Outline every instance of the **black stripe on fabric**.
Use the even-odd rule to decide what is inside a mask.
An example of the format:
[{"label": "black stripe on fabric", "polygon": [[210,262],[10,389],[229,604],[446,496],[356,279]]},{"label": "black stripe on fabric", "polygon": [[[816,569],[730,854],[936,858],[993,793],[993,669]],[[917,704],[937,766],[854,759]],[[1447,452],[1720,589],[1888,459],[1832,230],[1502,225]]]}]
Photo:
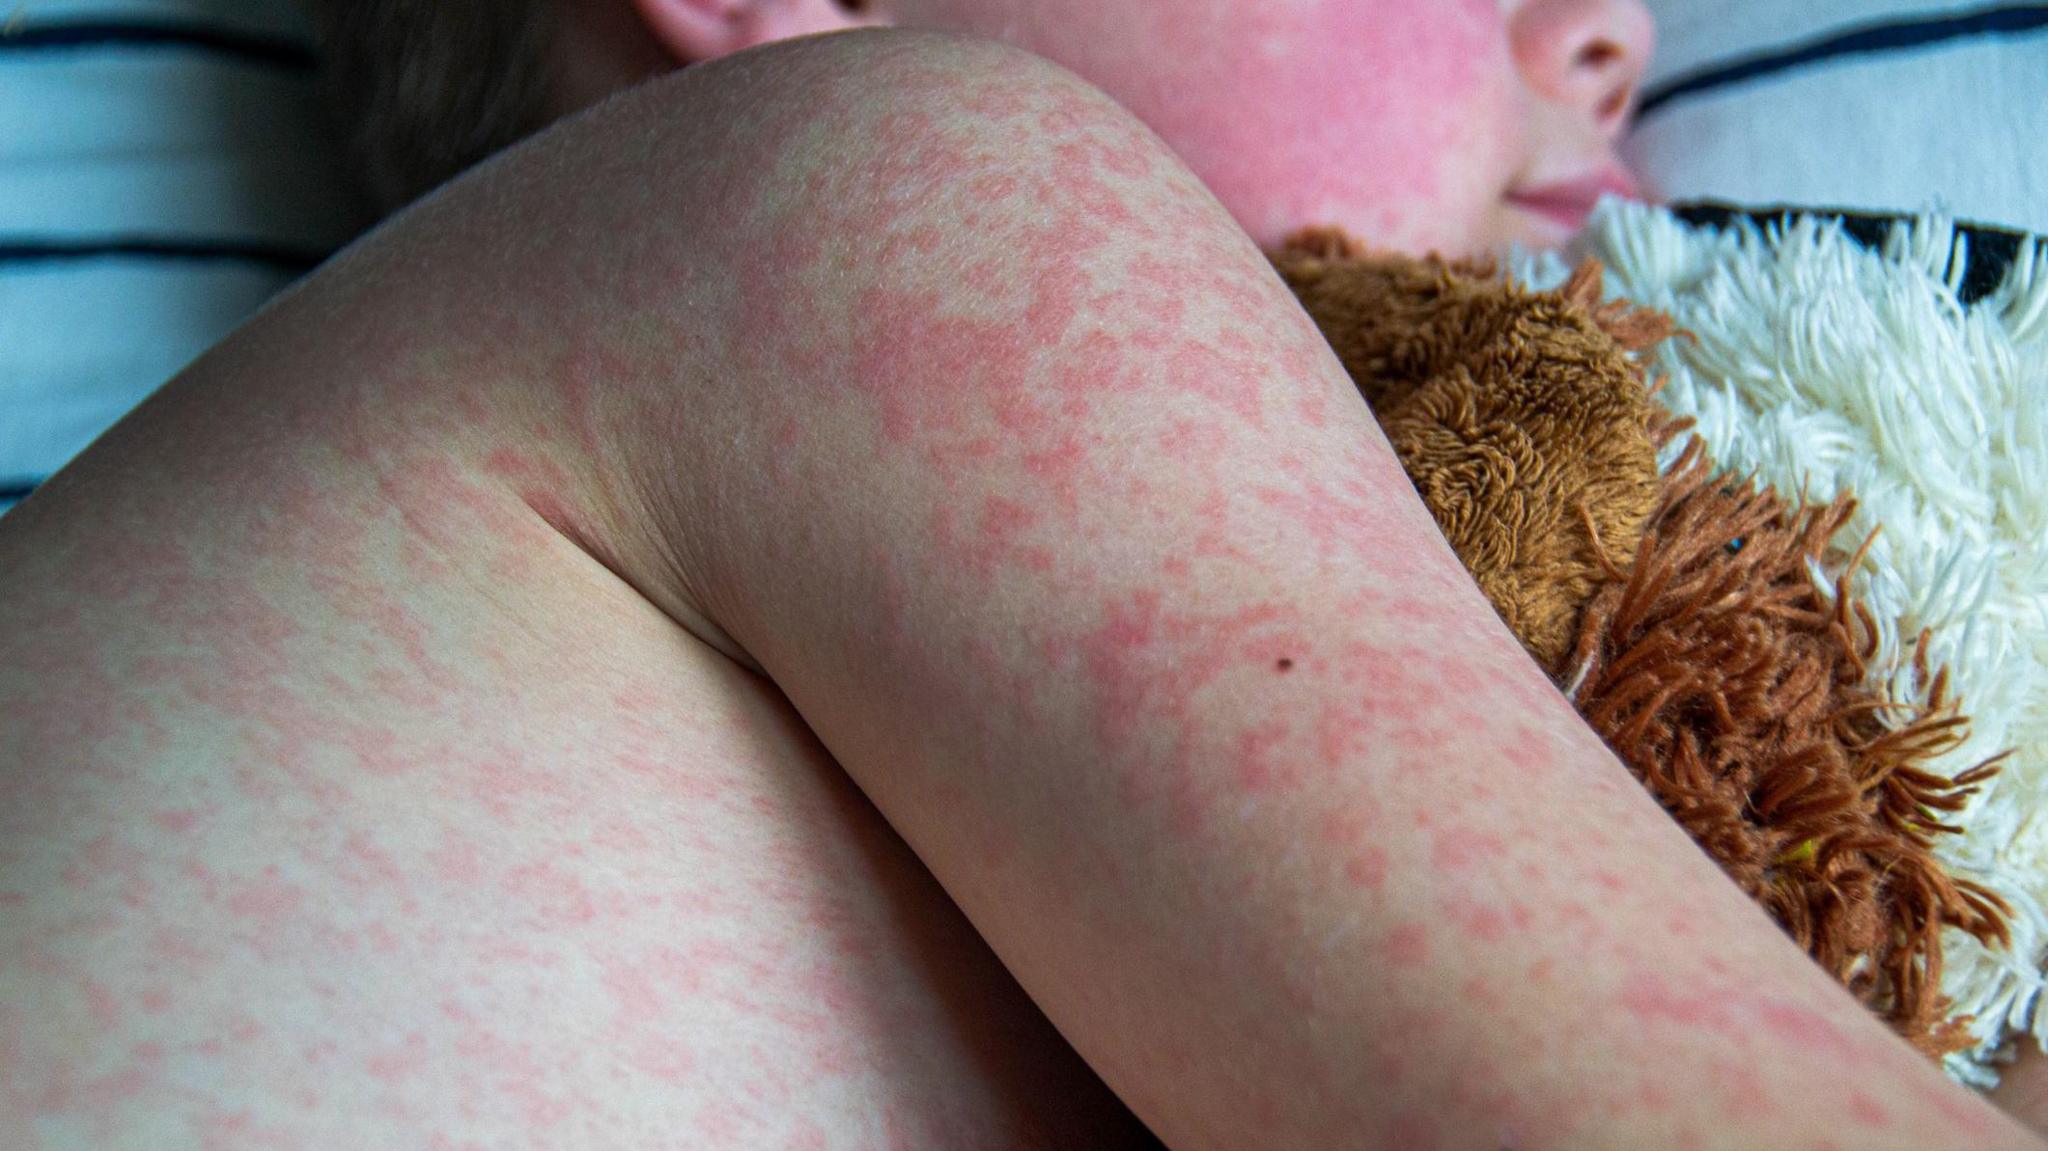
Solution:
[{"label": "black stripe on fabric", "polygon": [[34,491],[38,484],[31,482],[0,482],[0,503],[9,503],[18,502],[26,497]]},{"label": "black stripe on fabric", "polygon": [[244,62],[309,73],[317,67],[317,55],[306,43],[286,38],[196,24],[86,20],[29,24],[11,29],[0,24],[0,53],[54,50],[82,50],[102,48],[163,48],[196,50]]},{"label": "black stripe on fabric", "polygon": [[299,249],[256,241],[170,239],[147,237],[105,237],[70,240],[48,240],[0,235],[0,266],[108,258],[192,262],[234,262],[260,265],[297,275],[318,266],[331,252]]},{"label": "black stripe on fabric", "polygon": [[1645,91],[1637,115],[1648,116],[1675,99],[1741,84],[1837,57],[1903,50],[1979,36],[2016,35],[2048,29],[2048,5],[1999,6],[1971,13],[1861,27],[1798,45],[1708,66]]},{"label": "black stripe on fabric", "polygon": [[[1844,233],[1864,248],[1880,252],[1894,228],[1911,222],[1913,217],[1832,209],[1779,206],[1736,205],[1715,201],[1696,201],[1668,206],[1675,216],[1688,224],[1719,230],[1731,228],[1738,219],[1745,219],[1761,228],[1786,227],[1795,219],[1808,216],[1841,223]],[[1968,242],[1958,301],[1968,307],[1997,290],[2006,280],[2026,238],[2024,233],[1980,224],[1957,222],[1954,231]]]}]

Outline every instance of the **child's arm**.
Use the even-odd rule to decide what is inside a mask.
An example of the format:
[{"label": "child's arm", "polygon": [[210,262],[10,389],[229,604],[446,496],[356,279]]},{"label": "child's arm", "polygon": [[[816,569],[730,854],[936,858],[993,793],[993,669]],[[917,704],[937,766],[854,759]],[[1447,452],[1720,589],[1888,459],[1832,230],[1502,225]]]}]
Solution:
[{"label": "child's arm", "polygon": [[[561,400],[560,417],[617,438],[659,537],[620,545],[613,562],[702,636],[733,645],[774,679],[1079,1050],[1170,1144],[1182,1148],[1385,1146],[2034,1146],[2019,1130],[1907,1050],[1777,931],[1639,789],[1525,657],[1457,567],[1340,368],[1242,234],[1154,140],[1104,99],[1063,74],[993,48],[906,36],[801,44],[733,64],[716,99],[707,76],[639,94],[505,167],[485,184],[519,211],[547,167],[578,167],[639,231],[626,251],[594,232],[585,275],[651,288],[673,313],[615,316],[621,374]],[[600,126],[639,125],[645,156],[599,152]],[[488,275],[522,276],[518,261],[479,260]],[[691,157],[743,155],[757,162],[711,167]]]},{"label": "child's arm", "polygon": [[[695,69],[594,112],[392,223],[222,345],[0,526],[0,1143],[142,1147],[197,1128],[232,1147],[360,1122],[363,1138],[616,1145],[661,1138],[740,1146],[723,1061],[775,1068],[774,1038],[958,1024],[958,1050],[1010,1085],[1049,1065],[996,1050],[1017,1020],[948,1017],[894,969],[806,956],[885,947],[839,917],[909,886],[812,906],[796,869],[828,855],[761,849],[870,814],[837,807],[756,835],[787,792],[839,774],[806,743],[737,784],[712,759],[762,754],[760,697],[674,625],[767,672],[1100,1074],[1177,1148],[2036,1146],[1893,1039],[1726,882],[1575,719],[1465,580],[1325,346],[1238,229],[1146,132],[1074,79],[1011,52],[958,40],[881,33],[799,42]],[[883,1120],[957,1069],[876,1056],[884,1096],[843,1112]],[[979,957],[913,940],[939,994]],[[786,954],[742,954],[748,917],[790,924]],[[844,1081],[803,1084],[782,1111],[848,1101]],[[733,952],[664,950],[684,934]]]}]

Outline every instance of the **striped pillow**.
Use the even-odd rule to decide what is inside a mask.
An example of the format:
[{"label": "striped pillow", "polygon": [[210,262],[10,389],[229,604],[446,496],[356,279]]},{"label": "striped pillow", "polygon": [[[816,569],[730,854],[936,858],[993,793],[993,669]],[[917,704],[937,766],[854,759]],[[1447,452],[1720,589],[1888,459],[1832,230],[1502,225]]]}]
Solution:
[{"label": "striped pillow", "polygon": [[204,349],[221,339],[269,297],[369,223],[368,206],[354,193],[332,145],[317,87],[309,28],[289,0],[26,0],[0,21],[0,151],[0,511],[13,504]]},{"label": "striped pillow", "polygon": [[1646,82],[1639,122],[1624,151],[1664,199],[1800,205],[1910,214],[1926,211],[2032,233],[2048,231],[2048,4],[1966,4],[1924,0],[1646,0],[1659,20],[1659,49]]}]

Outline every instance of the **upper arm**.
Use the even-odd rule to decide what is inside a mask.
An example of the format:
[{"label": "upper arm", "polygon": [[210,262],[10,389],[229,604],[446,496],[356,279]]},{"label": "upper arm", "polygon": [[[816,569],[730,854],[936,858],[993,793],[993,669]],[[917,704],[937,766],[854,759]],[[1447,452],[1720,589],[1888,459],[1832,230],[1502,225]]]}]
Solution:
[{"label": "upper arm", "polygon": [[[616,359],[597,400],[572,396],[620,447],[622,522],[654,525],[621,562],[643,587],[699,610],[764,668],[1081,1053],[1171,1143],[1190,1147],[1516,1138],[1588,1146],[1754,1138],[1785,1145],[1857,1124],[1860,1146],[1989,1140],[1995,1120],[1918,1061],[1771,926],[1632,782],[1528,660],[1457,565],[1340,367],[1245,235],[1146,129],[1066,73],[990,45],[879,35],[780,49],[781,87],[762,87],[725,122],[675,130],[677,147],[732,162],[608,174],[671,207],[607,275],[656,284],[666,317],[612,296],[602,326]],[[1880,1123],[1832,1066],[1889,1100]],[[1713,1088],[1673,1099],[1673,1076]]]}]

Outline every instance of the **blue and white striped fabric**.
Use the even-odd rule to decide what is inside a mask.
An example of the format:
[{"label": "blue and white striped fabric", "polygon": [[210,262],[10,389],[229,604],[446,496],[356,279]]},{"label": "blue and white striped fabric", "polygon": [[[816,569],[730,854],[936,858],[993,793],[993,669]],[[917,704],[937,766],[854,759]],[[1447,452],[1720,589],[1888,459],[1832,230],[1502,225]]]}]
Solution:
[{"label": "blue and white striped fabric", "polygon": [[308,25],[289,0],[18,0],[0,14],[0,511],[17,501],[176,372],[369,221],[368,208],[348,180],[319,100]]},{"label": "blue and white striped fabric", "polygon": [[1912,214],[1926,211],[2032,233],[2048,233],[2048,5],[1921,0],[1646,0],[1659,22],[1659,49],[1646,84],[1641,118],[1624,151],[1657,192],[1669,200],[1709,199],[1749,205],[1791,205]]}]

